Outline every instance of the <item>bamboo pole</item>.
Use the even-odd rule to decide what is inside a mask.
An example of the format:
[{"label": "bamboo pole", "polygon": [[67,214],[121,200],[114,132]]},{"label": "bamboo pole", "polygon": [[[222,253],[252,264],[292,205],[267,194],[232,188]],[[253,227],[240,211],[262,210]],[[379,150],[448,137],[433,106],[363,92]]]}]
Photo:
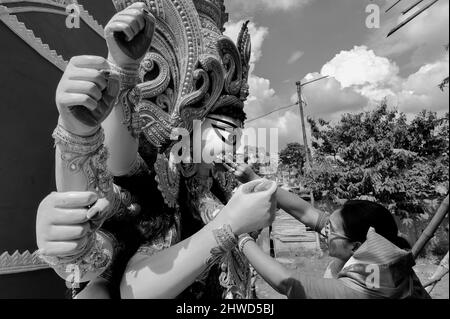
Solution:
[{"label": "bamboo pole", "polygon": [[387,13],[399,3],[403,0],[399,0],[397,1],[387,9],[386,9],[385,13]]},{"label": "bamboo pole", "polygon": [[448,213],[449,209],[449,196],[447,196],[439,208],[437,212],[430,223],[424,231],[414,246],[412,250],[413,255],[415,260],[421,252],[429,241],[434,235],[440,225]]},{"label": "bamboo pole", "polygon": [[424,286],[429,294],[430,293],[431,293],[436,286],[444,277],[449,271],[449,253],[446,253],[448,254],[444,257],[435,273],[430,279]]},{"label": "bamboo pole", "polygon": [[403,11],[402,12],[403,15],[407,13],[414,8],[419,4],[425,0],[418,0],[418,1],[414,3],[407,8]]},{"label": "bamboo pole", "polygon": [[433,5],[439,1],[440,0],[434,0],[434,1],[430,3],[421,9],[403,22],[401,23],[389,32],[387,36],[388,37],[390,36],[403,27],[414,19],[419,15],[424,12]]}]

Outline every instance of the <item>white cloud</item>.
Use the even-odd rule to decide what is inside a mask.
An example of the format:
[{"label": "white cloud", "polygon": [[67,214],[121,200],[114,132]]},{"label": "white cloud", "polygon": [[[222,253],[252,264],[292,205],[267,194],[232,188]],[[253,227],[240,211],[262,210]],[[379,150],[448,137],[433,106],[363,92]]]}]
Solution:
[{"label": "white cloud", "polygon": [[288,64],[293,64],[299,60],[301,59],[301,58],[304,54],[304,52],[302,51],[297,51],[293,53],[292,53],[291,57],[288,60]]},{"label": "white cloud", "polygon": [[398,98],[399,108],[406,113],[416,113],[424,109],[436,111],[441,113],[448,110],[448,104],[449,94],[447,88],[444,93],[438,89],[438,85],[449,73],[449,62],[448,58],[433,63],[424,65],[415,73],[410,75],[402,84],[402,89],[398,94]]},{"label": "white cloud", "polygon": [[[315,114],[322,115],[327,119],[333,119],[333,110],[338,111],[334,115],[351,110],[361,111],[365,108],[379,104],[382,99],[387,98],[390,105],[409,115],[416,113],[424,109],[440,112],[448,110],[448,90],[443,93],[438,89],[438,85],[449,73],[449,62],[448,55],[432,63],[426,64],[413,73],[406,77],[400,77],[399,68],[388,58],[379,56],[365,46],[360,46],[348,51],[343,51],[339,53],[330,61],[325,64],[322,69],[322,74],[334,77],[326,81],[317,82],[311,85],[306,95],[312,102]],[[362,100],[357,96],[366,98],[366,103],[362,103]],[[320,76],[316,75],[308,75],[307,79]]]},{"label": "white cloud", "polygon": [[[331,77],[308,85],[303,88],[303,94],[306,105],[306,113],[311,116],[317,118],[323,118],[329,120],[338,119],[342,113],[360,110],[367,106],[369,100],[363,95],[352,88],[348,87],[343,87],[337,79]],[[304,79],[309,80],[321,77],[322,75],[318,73],[310,73]],[[292,102],[297,101],[297,94],[294,94],[291,98]]]},{"label": "white cloud", "polygon": [[[304,95],[308,104],[305,111],[308,116],[330,120],[338,120],[343,113],[363,111],[377,104],[384,98],[388,98],[389,104],[408,114],[412,114],[424,109],[439,111],[448,110],[448,90],[443,94],[437,87],[438,83],[448,75],[448,56],[444,52],[443,47],[448,41],[448,0],[422,16],[390,38],[386,40],[385,35],[398,21],[383,21],[382,29],[374,30],[372,38],[364,45],[356,46],[352,49],[340,52],[323,66],[320,73],[309,73],[305,78],[309,80],[326,74],[333,77],[304,87]],[[290,103],[272,88],[270,80],[256,75],[255,68],[264,51],[263,44],[269,33],[269,29],[252,23],[249,25],[252,38],[252,61],[251,74],[249,79],[250,95],[246,105],[246,111],[250,119],[254,118]],[[279,147],[284,147],[286,143],[301,141],[301,127],[298,108],[295,106],[288,110],[279,112],[247,124],[247,127],[266,128],[279,128]],[[280,1],[250,0],[246,1],[228,0],[228,7],[235,16],[244,16],[246,12],[254,13],[261,10],[288,10],[308,3],[310,1]],[[400,69],[392,59],[405,53],[411,56],[410,75],[400,74]],[[227,23],[225,34],[236,40],[243,21]],[[294,63],[301,58],[301,52],[293,52],[288,62]],[[295,102],[297,98],[295,93],[290,102]],[[392,14],[397,20],[398,12]]]},{"label": "white cloud", "polygon": [[322,74],[331,76],[337,79],[344,88],[356,85],[362,85],[382,83],[391,81],[391,79],[397,76],[399,72],[399,68],[387,58],[376,56],[374,51],[370,50],[365,46],[355,46],[351,51],[342,51],[338,54],[330,61],[324,65],[321,71]]}]

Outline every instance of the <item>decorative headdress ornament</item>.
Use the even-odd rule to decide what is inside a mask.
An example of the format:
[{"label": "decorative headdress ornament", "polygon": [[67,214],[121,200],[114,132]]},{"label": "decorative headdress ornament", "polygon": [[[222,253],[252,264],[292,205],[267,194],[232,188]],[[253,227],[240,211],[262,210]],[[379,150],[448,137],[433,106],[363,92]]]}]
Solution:
[{"label": "decorative headdress ornament", "polygon": [[[141,128],[150,143],[162,150],[171,143],[170,136],[172,128],[183,127],[191,131],[194,120],[203,120],[208,114],[226,106],[243,114],[244,102],[248,96],[248,78],[250,54],[250,38],[246,22],[243,26],[236,46],[231,39],[223,35],[224,25],[228,20],[228,15],[225,11],[224,0],[145,0],[147,6],[156,19],[156,29],[151,48],[141,64],[140,78],[142,82],[133,90],[131,99],[140,115]],[[137,1],[113,0],[115,7],[119,11]]]}]

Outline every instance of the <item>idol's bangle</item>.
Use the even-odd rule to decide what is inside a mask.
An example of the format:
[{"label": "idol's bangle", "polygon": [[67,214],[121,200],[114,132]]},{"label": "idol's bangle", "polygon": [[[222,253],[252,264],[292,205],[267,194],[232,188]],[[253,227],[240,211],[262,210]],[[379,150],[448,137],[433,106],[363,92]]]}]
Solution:
[{"label": "idol's bangle", "polygon": [[45,254],[39,253],[39,257],[57,272],[59,276],[65,280],[71,279],[69,280],[78,283],[87,282],[94,279],[100,275],[110,266],[114,252],[115,239],[112,235],[102,231],[98,231],[94,233],[91,242],[81,255],[75,257],[64,257],[46,256]]},{"label": "idol's bangle", "polygon": [[112,216],[116,216],[119,218],[124,217],[127,215],[132,215],[137,216],[141,211],[141,206],[137,203],[137,199],[128,191],[116,185],[113,185],[113,197],[112,202],[111,209],[108,215],[103,219],[105,220],[111,218]]},{"label": "idol's bangle", "polygon": [[105,138],[103,130],[99,128],[96,133],[90,136],[80,136],[72,133],[66,130],[62,125],[58,124],[54,131],[52,135],[55,141],[55,145],[60,146],[62,152],[67,151],[65,152],[75,153],[79,155],[88,155],[97,152],[103,144]]},{"label": "idol's bangle", "polygon": [[222,227],[214,230],[213,229],[213,233],[217,243],[222,251],[230,251],[234,249],[238,244],[238,239],[237,237],[232,230],[231,226],[229,225],[223,225]]},{"label": "idol's bangle", "polygon": [[319,214],[319,216],[315,226],[314,229],[315,232],[320,233],[322,230],[326,225],[330,217],[330,215],[322,211],[320,211]]},{"label": "idol's bangle", "polygon": [[96,192],[102,198],[110,198],[112,193],[113,177],[109,172],[107,168],[107,163],[108,153],[103,144],[105,138],[103,129],[101,128],[93,135],[89,137],[81,137],[73,134],[64,129],[61,125],[58,125],[53,134],[55,141],[55,146],[58,146],[61,154],[61,159],[71,173],[77,173],[82,172],[87,180],[86,190]]},{"label": "idol's bangle", "polygon": [[134,87],[139,83],[140,79],[139,72],[139,68],[133,69],[124,69],[120,67],[109,61],[110,73],[110,78],[114,78],[119,81],[120,85],[120,92]]},{"label": "idol's bangle", "polygon": [[126,177],[144,176],[151,175],[151,171],[149,167],[145,161],[138,152],[135,160],[131,166],[131,167]]},{"label": "idol's bangle", "polygon": [[240,236],[238,244],[239,250],[239,251],[243,253],[244,248],[246,244],[252,241],[252,242],[256,242],[254,238],[252,238],[249,234],[245,234],[245,235]]}]

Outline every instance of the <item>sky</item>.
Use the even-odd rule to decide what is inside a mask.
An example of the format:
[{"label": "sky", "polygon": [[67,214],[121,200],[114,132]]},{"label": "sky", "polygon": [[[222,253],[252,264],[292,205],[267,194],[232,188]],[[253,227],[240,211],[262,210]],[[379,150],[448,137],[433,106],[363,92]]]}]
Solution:
[{"label": "sky", "polygon": [[[449,73],[449,58],[444,46],[449,43],[449,0],[441,0],[427,11],[389,38],[385,37],[393,27],[415,12],[414,10],[404,17],[400,13],[414,0],[404,0],[394,9],[387,13],[384,12],[395,0],[224,0],[231,19],[226,25],[225,34],[235,41],[244,20],[250,20],[250,31],[252,38],[252,52],[250,84],[250,96],[246,104],[246,112],[250,120],[276,109],[297,102],[296,81],[314,79],[327,74],[328,79],[317,82],[304,88],[304,99],[306,103],[306,115],[316,119],[321,118],[335,122],[345,113],[369,110],[386,98],[390,107],[399,109],[410,117],[424,109],[435,111],[441,114],[448,111],[449,90],[439,91],[438,85]],[[288,143],[302,141],[299,108],[295,106],[259,120],[247,122],[246,128],[279,128],[279,147],[283,148]],[[371,17],[373,4],[380,9],[380,24],[374,28],[367,27],[366,20]]]}]

